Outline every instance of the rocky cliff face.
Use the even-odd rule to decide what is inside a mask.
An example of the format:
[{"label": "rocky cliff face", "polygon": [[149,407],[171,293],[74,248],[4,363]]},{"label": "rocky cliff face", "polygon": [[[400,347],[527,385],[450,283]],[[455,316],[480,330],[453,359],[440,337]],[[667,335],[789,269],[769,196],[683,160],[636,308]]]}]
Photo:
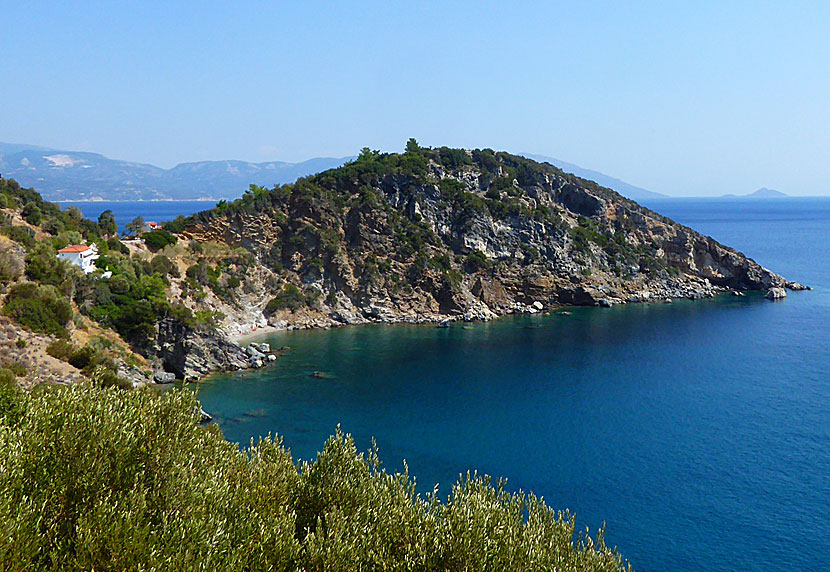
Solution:
[{"label": "rocky cliff face", "polygon": [[159,369],[173,374],[180,379],[189,380],[196,380],[213,371],[233,371],[250,367],[249,358],[241,347],[212,332],[201,332],[188,327],[175,320],[165,319],[158,324],[158,347],[156,353],[157,365]]},{"label": "rocky cliff face", "polygon": [[407,153],[386,155],[365,151],[357,161],[288,186],[255,190],[236,202],[190,218],[184,237],[242,247],[254,255],[258,271],[269,273],[270,278],[245,287],[245,303],[262,309],[272,324],[283,326],[392,321],[431,321],[445,318],[486,319],[505,314],[563,305],[596,305],[711,296],[725,290],[765,290],[772,287],[798,287],[734,250],[655,213],[607,189],[565,173],[552,166],[503,153],[481,150],[425,149],[411,148]]}]

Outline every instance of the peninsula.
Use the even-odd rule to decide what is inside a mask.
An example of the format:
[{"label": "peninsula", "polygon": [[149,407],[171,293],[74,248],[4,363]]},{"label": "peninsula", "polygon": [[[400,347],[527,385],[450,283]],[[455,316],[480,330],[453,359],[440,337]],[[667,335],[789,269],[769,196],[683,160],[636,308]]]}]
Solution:
[{"label": "peninsula", "polygon": [[[635,302],[664,302],[679,298],[698,299],[723,292],[772,291],[771,298],[805,287],[769,271],[744,255],[594,183],[530,159],[488,149],[423,148],[410,139],[403,154],[385,154],[365,149],[347,165],[269,189],[253,184],[242,198],[142,233],[138,240],[118,240],[110,217],[95,223],[45,202],[33,191],[5,182],[3,215],[6,220],[7,256],[15,259],[29,283],[13,285],[5,302],[11,317],[23,290],[38,282],[70,293],[64,299],[78,317],[55,325],[49,333],[70,329],[81,320],[89,327],[113,329],[136,356],[131,363],[159,380],[196,379],[211,371],[245,368],[266,356],[248,354],[234,341],[261,328],[321,328],[375,322],[423,323],[450,320],[488,320],[511,313],[537,313],[568,305],[610,306]],[[55,258],[56,250],[78,242],[96,245],[95,272],[70,273]],[[37,293],[50,299],[57,294],[51,290]]]}]

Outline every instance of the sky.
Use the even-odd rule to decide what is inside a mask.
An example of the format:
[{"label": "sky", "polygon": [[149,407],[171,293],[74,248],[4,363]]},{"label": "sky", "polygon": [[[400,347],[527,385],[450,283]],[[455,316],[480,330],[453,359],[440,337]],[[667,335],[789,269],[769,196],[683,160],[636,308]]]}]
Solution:
[{"label": "sky", "polygon": [[0,1],[3,24],[0,45],[0,141],[97,152],[113,158],[171,166],[181,162],[220,159],[301,161],[315,156],[352,156],[362,147],[399,152],[411,136],[424,145],[495,149],[551,156],[614,176],[637,186],[672,195],[744,194],[763,186],[802,196],[830,193],[830,3],[772,2],[529,2],[525,3],[463,2],[119,2],[105,3]]}]

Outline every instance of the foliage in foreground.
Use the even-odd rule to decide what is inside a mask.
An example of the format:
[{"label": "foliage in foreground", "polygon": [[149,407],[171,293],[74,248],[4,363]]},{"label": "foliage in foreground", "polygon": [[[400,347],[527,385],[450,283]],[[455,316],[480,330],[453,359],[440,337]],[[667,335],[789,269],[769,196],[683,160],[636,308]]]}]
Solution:
[{"label": "foliage in foreground", "polygon": [[160,396],[149,390],[121,392],[84,385],[61,389],[45,388],[28,395],[7,384],[0,386],[0,558],[4,570],[548,570],[615,571],[625,568],[619,556],[604,545],[601,532],[594,541],[586,535],[574,536],[574,517],[556,512],[532,495],[511,494],[477,475],[458,481],[445,503],[432,494],[424,498],[414,492],[414,482],[406,472],[391,474],[382,469],[375,451],[359,456],[351,437],[337,431],[314,462],[295,463],[279,439],[265,438],[243,451],[225,441],[215,426],[199,427],[195,397],[187,391],[174,390]]}]

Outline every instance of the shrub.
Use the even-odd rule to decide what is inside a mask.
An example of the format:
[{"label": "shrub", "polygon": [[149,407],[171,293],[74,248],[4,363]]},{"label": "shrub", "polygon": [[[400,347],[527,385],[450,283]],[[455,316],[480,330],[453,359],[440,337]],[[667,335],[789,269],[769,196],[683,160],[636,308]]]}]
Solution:
[{"label": "shrub", "polygon": [[32,283],[25,283],[13,286],[6,298],[3,311],[8,316],[20,324],[34,331],[62,337],[67,336],[66,326],[72,318],[73,314],[69,301],[60,295],[54,287],[48,286],[42,286]]},{"label": "shrub", "polygon": [[42,213],[40,209],[33,203],[29,203],[22,210],[21,214],[26,222],[35,226],[40,225],[42,218]]},{"label": "shrub", "polygon": [[25,365],[18,361],[14,361],[6,364],[6,368],[13,373],[14,376],[18,377],[22,377],[26,375],[27,371]]},{"label": "shrub", "polygon": [[4,225],[0,230],[3,234],[7,236],[12,240],[22,245],[27,248],[31,248],[36,243],[32,232],[29,228],[22,226],[18,226]]},{"label": "shrub", "polygon": [[170,276],[178,278],[180,275],[177,265],[173,262],[166,255],[159,254],[152,259],[151,264],[153,271],[165,276]]},{"label": "shrub", "polygon": [[67,360],[69,364],[78,369],[83,369],[97,361],[99,357],[95,349],[88,345],[73,352],[71,356]]},{"label": "shrub", "polygon": [[141,234],[146,246],[153,252],[155,252],[169,245],[174,244],[178,241],[177,237],[168,231],[161,229],[163,230],[155,230]]},{"label": "shrub", "polygon": [[54,249],[46,240],[38,243],[28,251],[26,258],[26,267],[25,272],[27,277],[31,280],[55,286],[59,286],[65,280],[67,273],[67,264],[57,257]]},{"label": "shrub", "polygon": [[8,245],[0,245],[0,284],[7,284],[16,281],[22,274],[24,270],[24,262],[21,255],[17,254],[16,250],[21,248]]},{"label": "shrub", "polygon": [[64,361],[68,361],[70,357],[77,349],[69,340],[60,339],[53,342],[47,346],[46,351],[51,356]]},{"label": "shrub", "polygon": [[465,263],[465,267],[469,272],[474,272],[480,269],[485,269],[490,267],[490,263],[485,254],[480,251],[474,251],[467,256]]},{"label": "shrub", "polygon": [[287,308],[293,311],[301,307],[306,304],[306,299],[298,287],[288,283],[283,286],[283,291],[269,301],[264,310],[266,316],[271,314],[278,310]]},{"label": "shrub", "polygon": [[7,532],[0,536],[0,550],[6,570],[197,570],[209,563],[210,570],[355,570],[508,570],[623,571],[623,560],[604,544],[602,530],[595,540],[576,534],[572,515],[556,512],[532,495],[512,494],[487,478],[469,474],[455,485],[445,503],[432,494],[420,497],[408,472],[387,473],[374,450],[359,455],[352,438],[337,429],[314,461],[296,464],[279,439],[268,436],[244,449],[225,441],[215,427],[199,427],[196,398],[189,391],[173,390],[160,395],[148,390],[121,392],[80,385],[28,394],[6,387],[0,389],[0,526]]},{"label": "shrub", "polygon": [[0,368],[0,427],[4,426],[12,426],[18,423],[22,417],[24,412],[24,396],[22,390],[16,385],[15,376],[8,368]]}]

